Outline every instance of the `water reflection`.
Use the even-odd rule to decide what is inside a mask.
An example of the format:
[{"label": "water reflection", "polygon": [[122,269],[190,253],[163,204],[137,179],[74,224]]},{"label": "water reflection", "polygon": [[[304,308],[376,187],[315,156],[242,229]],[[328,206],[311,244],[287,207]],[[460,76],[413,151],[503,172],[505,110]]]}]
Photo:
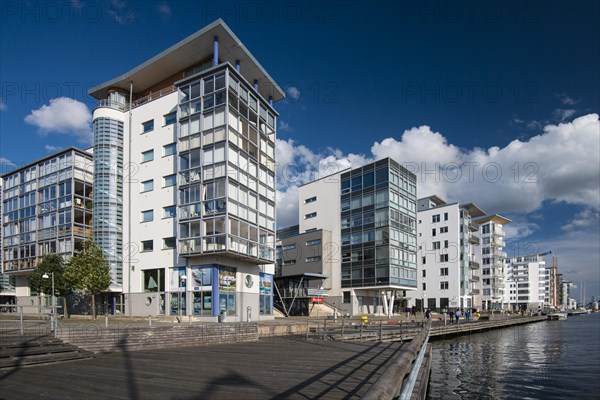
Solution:
[{"label": "water reflection", "polygon": [[429,399],[494,399],[531,398],[535,399],[596,398],[600,392],[600,313],[569,318],[565,321],[549,321],[465,336],[457,339],[433,342],[434,351]]}]

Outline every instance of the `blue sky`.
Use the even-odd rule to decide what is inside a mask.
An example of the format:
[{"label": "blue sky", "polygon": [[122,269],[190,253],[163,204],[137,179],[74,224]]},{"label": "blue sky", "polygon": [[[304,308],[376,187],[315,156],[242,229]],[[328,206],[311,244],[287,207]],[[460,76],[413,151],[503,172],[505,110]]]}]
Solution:
[{"label": "blue sky", "polygon": [[411,167],[419,178],[419,195],[438,194],[450,201],[474,202],[489,213],[500,213],[514,220],[508,227],[508,255],[551,250],[559,257],[561,271],[578,285],[586,281],[587,295],[600,295],[599,155],[600,69],[600,29],[597,21],[599,2],[415,2],[204,2],[50,1],[3,1],[0,6],[0,168],[3,173],[68,145],[84,147],[90,143],[89,117],[95,103],[86,89],[125,72],[218,18],[222,17],[287,94],[287,99],[275,105],[280,113],[277,152],[280,163],[294,164],[294,175],[284,179],[279,175],[279,225],[292,224],[296,218],[296,185],[332,169],[357,165],[389,155]]}]

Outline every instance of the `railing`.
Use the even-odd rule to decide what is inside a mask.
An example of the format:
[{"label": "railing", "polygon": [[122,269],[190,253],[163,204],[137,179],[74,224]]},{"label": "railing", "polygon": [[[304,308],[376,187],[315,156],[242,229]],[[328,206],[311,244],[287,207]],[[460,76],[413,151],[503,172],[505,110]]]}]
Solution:
[{"label": "railing", "polygon": [[97,102],[96,108],[102,107],[106,107],[116,109],[120,111],[126,111],[127,109],[128,104],[125,102],[120,102],[112,101],[109,99],[102,99]]},{"label": "railing", "polygon": [[431,326],[431,321],[428,321],[421,330],[411,341],[406,348],[402,348],[399,353],[394,358],[386,370],[365,394],[362,398],[363,400],[386,399],[396,399],[399,395],[401,399],[410,399],[421,363],[427,347]]},{"label": "railing", "polygon": [[469,295],[478,295],[480,294],[480,290],[478,289],[471,289],[471,292],[470,290]]},{"label": "railing", "polygon": [[472,244],[480,244],[480,238],[474,235],[471,235],[471,237],[469,237],[469,242]]},{"label": "railing", "polygon": [[470,222],[468,226],[469,226],[469,230],[473,231],[474,232],[478,231],[479,230],[479,226],[477,224]]},{"label": "railing", "polygon": [[469,278],[470,282],[478,282],[480,281],[480,277],[478,276],[472,276]]},{"label": "railing", "polygon": [[173,85],[163,89],[157,92],[151,93],[132,102],[132,108],[134,108],[159,98],[163,96],[171,93],[177,90],[177,87]]},{"label": "railing", "polygon": [[469,268],[473,270],[476,270],[480,268],[480,264],[477,262],[473,261],[469,261]]}]

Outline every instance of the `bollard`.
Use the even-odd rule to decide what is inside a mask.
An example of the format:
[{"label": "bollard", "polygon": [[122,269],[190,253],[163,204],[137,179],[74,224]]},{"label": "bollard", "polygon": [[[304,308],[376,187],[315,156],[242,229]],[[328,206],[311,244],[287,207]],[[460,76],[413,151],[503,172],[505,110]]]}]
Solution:
[{"label": "bollard", "polygon": [[108,317],[106,314],[104,319],[105,321],[105,329],[108,329]]}]

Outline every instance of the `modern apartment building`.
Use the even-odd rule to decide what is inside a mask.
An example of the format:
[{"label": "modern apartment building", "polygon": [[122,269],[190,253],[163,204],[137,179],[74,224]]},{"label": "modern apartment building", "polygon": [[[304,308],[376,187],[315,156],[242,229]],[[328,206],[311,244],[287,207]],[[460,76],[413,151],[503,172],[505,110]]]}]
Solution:
[{"label": "modern apartment building", "polygon": [[224,314],[232,320],[272,318],[272,280],[275,256],[275,164],[276,112],[272,104],[285,96],[281,89],[222,20],[218,20],[135,68],[90,90],[89,94],[99,100],[93,115],[95,166],[94,199],[95,203],[94,238],[108,256],[111,268],[114,308],[128,315],[189,315],[213,319]]},{"label": "modern apartment building", "polygon": [[568,310],[576,307],[572,307],[571,296],[571,289],[574,285],[572,282],[565,279],[562,274],[558,274],[559,284],[559,291],[558,308],[561,310]]},{"label": "modern apartment building", "polygon": [[505,290],[503,303],[507,303],[510,310],[515,311],[531,310],[536,312],[544,308],[546,301],[546,295],[549,277],[547,271],[544,259],[543,254],[527,256],[507,258],[505,261]]},{"label": "modern apartment building", "polygon": [[473,306],[487,310],[499,310],[508,308],[508,302],[506,302],[504,297],[506,284],[505,281],[505,265],[504,261],[507,256],[503,249],[506,245],[504,240],[505,234],[503,227],[512,221],[496,214],[476,218],[474,222],[479,225],[479,234],[481,239],[480,248],[482,260],[481,267],[481,304],[476,302]]},{"label": "modern apartment building", "polygon": [[436,195],[417,200],[418,237],[419,253],[417,258],[419,286],[413,303],[419,309],[425,307],[439,311],[455,308],[470,308],[479,303],[477,299],[481,296],[477,285],[480,281],[480,270],[481,254],[478,253],[480,240],[476,234],[479,226],[473,222],[474,218],[482,217],[486,214],[478,207],[472,203],[466,204],[448,203]]},{"label": "modern apartment building", "polygon": [[350,309],[352,314],[378,312],[381,305],[383,313],[390,315],[396,309],[402,307],[407,300],[406,291],[413,291],[417,289],[417,259],[416,176],[391,158],[386,158],[341,174],[340,222],[341,230],[341,280],[342,304]]},{"label": "modern apartment building", "polygon": [[80,249],[84,241],[92,237],[93,207],[93,157],[91,151],[84,151],[74,148],[69,148],[21,167],[2,176],[2,272],[10,277],[6,281],[19,299],[37,295],[29,290],[28,277],[42,257],[48,254],[58,254],[67,259]]}]

